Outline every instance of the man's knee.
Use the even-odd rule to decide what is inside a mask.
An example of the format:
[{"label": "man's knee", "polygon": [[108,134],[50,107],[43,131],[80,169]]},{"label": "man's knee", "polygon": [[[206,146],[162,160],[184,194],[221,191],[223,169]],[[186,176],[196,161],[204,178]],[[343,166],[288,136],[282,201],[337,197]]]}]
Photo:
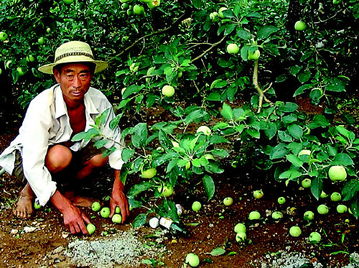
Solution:
[{"label": "man's knee", "polygon": [[47,153],[45,163],[46,161],[46,166],[49,170],[51,172],[55,173],[60,171],[66,168],[71,162],[72,158],[72,154],[71,150],[67,147],[62,145],[55,145],[50,148],[49,149]]}]

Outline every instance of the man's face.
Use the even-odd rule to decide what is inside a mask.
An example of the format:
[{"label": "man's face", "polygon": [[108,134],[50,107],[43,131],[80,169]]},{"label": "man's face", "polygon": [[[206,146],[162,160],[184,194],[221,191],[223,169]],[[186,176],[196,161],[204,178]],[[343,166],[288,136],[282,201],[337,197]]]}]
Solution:
[{"label": "man's face", "polygon": [[65,101],[75,102],[83,100],[85,94],[88,90],[91,82],[92,74],[90,67],[84,64],[78,63],[70,63],[62,66],[61,71],[54,69],[54,75],[56,80],[59,84],[61,88]]}]

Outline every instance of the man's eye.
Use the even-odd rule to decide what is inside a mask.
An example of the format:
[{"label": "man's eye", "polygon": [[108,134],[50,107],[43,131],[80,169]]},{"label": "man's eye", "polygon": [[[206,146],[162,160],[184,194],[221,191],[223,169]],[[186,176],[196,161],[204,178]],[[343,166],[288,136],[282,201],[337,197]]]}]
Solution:
[{"label": "man's eye", "polygon": [[73,80],[74,79],[74,75],[68,75],[66,76],[68,80]]},{"label": "man's eye", "polygon": [[80,79],[85,80],[87,79],[89,75],[87,74],[80,74]]}]

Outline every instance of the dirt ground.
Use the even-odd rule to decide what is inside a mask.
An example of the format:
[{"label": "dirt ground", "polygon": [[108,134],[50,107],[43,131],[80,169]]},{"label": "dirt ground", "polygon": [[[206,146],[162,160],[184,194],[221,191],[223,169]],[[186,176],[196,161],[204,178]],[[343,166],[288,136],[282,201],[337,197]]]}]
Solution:
[{"label": "dirt ground", "polygon": [[[278,267],[270,264],[270,260],[286,252],[297,252],[307,257],[311,264],[320,263],[325,267],[343,267],[349,263],[349,253],[359,252],[359,240],[358,221],[351,214],[337,214],[333,203],[326,199],[317,201],[312,198],[307,189],[301,189],[294,183],[287,187],[278,184],[264,183],[266,176],[263,172],[253,172],[249,174],[240,169],[228,168],[225,173],[216,178],[216,194],[214,200],[206,201],[200,190],[189,195],[178,193],[172,197],[184,207],[185,211],[181,218],[190,234],[186,237],[172,237],[166,234],[160,243],[156,239],[155,230],[145,226],[135,231],[139,239],[152,246],[165,248],[165,251],[152,258],[152,267],[184,267],[185,256],[190,252],[197,253],[201,260],[200,267],[262,267],[266,263],[271,267]],[[17,195],[22,186],[15,178],[4,173],[0,178],[0,247],[0,267],[77,267],[64,253],[70,242],[77,240],[94,240],[106,238],[106,233],[127,232],[133,229],[130,223],[140,211],[133,210],[129,221],[123,225],[114,225],[107,219],[101,218],[89,209],[85,209],[97,227],[96,232],[90,236],[74,236],[68,233],[62,224],[62,217],[51,205],[36,211],[30,219],[23,220],[15,218],[11,212],[17,199]],[[303,220],[303,213],[307,210],[315,210],[319,203],[327,203],[331,209],[328,215],[315,215],[314,221],[309,223]],[[247,243],[241,245],[235,241],[234,225],[241,222],[247,225]],[[308,244],[307,238],[311,231],[319,231],[322,236],[322,242],[316,245]],[[14,133],[0,135],[0,152],[12,141]],[[290,237],[287,230],[294,225],[301,226],[303,233],[299,238]],[[246,219],[251,210],[258,210],[262,216],[262,220],[253,223]],[[190,208],[194,200],[202,201],[203,207],[199,212],[193,212]],[[284,218],[275,222],[269,214],[276,210],[283,211]],[[263,189],[264,197],[260,199],[253,199],[252,190]],[[223,255],[217,256],[210,255],[212,250],[220,247],[226,250]],[[228,195],[234,199],[233,205],[227,207],[221,202]],[[279,205],[276,200],[280,196],[288,198],[285,204]],[[150,267],[150,265],[142,264],[135,267]],[[140,258],[147,259],[146,253]],[[114,267],[123,267],[120,263]]]}]

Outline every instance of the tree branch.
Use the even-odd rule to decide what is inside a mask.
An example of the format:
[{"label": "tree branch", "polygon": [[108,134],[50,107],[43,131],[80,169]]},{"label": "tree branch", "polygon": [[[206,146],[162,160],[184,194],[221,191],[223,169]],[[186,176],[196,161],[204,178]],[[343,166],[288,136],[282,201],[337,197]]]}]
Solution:
[{"label": "tree branch", "polygon": [[225,35],[222,39],[215,43],[211,44],[211,46],[198,56],[191,60],[193,61],[190,62],[194,63],[193,62],[201,58],[211,50],[215,47],[217,46],[225,40],[226,36]]},{"label": "tree branch", "polygon": [[265,96],[265,92],[269,90],[272,84],[272,83],[264,90],[261,89],[258,82],[258,67],[259,65],[258,60],[255,60],[254,62],[253,77],[252,81],[254,86],[257,91],[259,95],[259,99],[257,113],[260,113],[263,103],[263,100],[269,103],[271,103],[271,101]]}]

